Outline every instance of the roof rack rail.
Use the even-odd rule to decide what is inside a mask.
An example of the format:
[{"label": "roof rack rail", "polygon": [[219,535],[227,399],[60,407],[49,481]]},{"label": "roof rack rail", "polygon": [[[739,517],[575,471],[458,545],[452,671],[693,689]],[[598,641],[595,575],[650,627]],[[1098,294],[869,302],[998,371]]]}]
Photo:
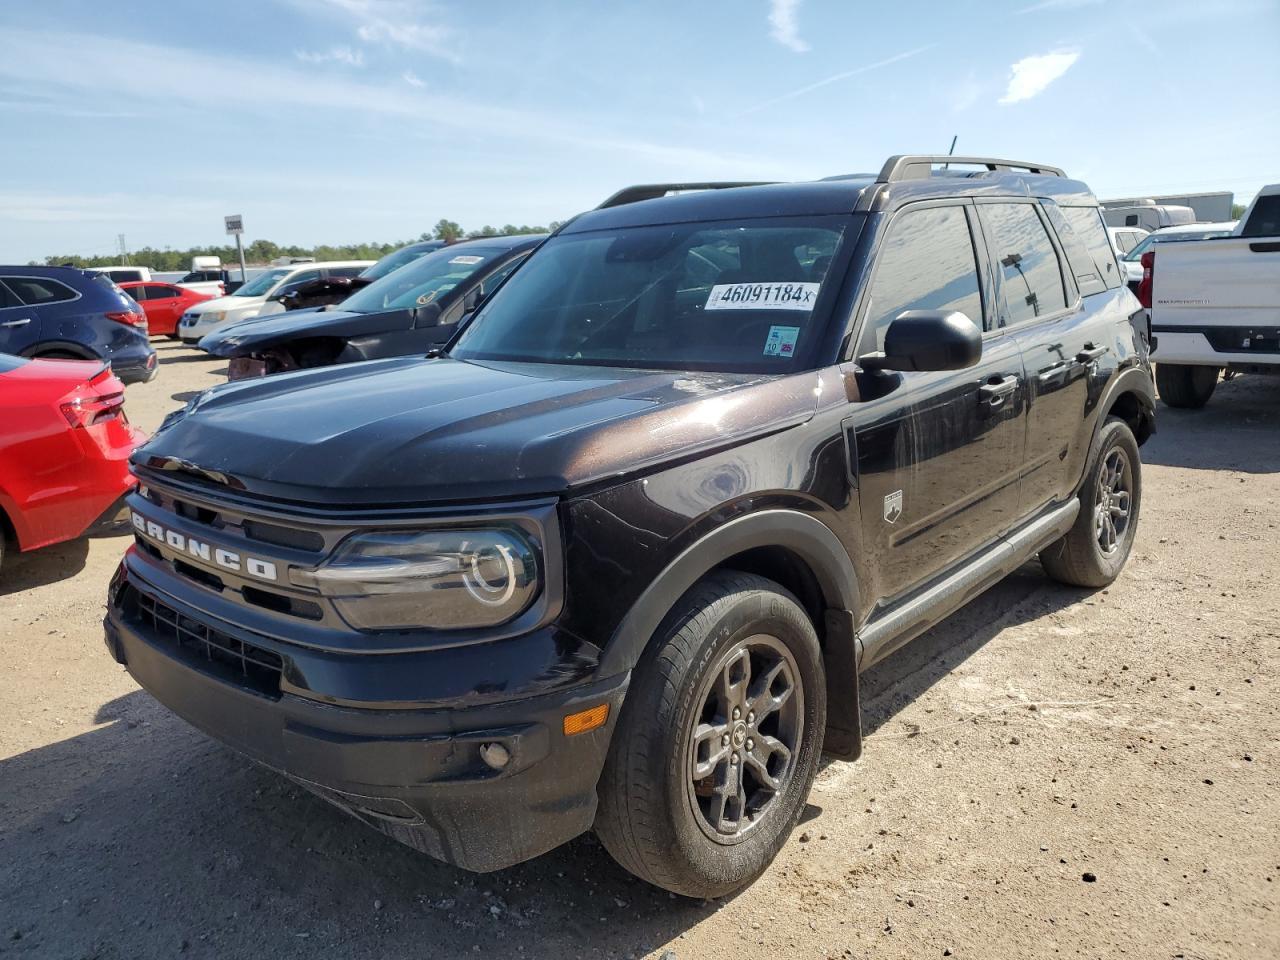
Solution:
[{"label": "roof rack rail", "polygon": [[666,183],[633,185],[620,190],[601,203],[596,209],[602,209],[619,206],[635,202],[662,197],[669,193],[681,191],[710,190],[769,185],[772,181]]},{"label": "roof rack rail", "polygon": [[1064,171],[1060,168],[1042,164],[983,157],[934,155],[895,155],[886,161],[877,178],[878,183],[890,183],[906,180],[927,179],[931,174],[934,166],[954,164],[985,167],[989,171],[1024,171],[1029,173],[1065,177]]}]

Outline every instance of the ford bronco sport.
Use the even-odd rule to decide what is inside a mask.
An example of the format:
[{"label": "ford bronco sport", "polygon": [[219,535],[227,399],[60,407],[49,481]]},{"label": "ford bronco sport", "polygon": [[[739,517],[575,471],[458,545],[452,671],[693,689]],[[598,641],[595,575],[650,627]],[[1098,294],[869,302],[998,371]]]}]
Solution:
[{"label": "ford bronco sport", "polygon": [[106,645],[143,687],[189,722],[399,840],[463,868],[486,872],[532,857],[592,828],[620,864],[651,883],[688,896],[720,896],[752,882],[773,860],[799,818],[823,751],[851,761],[861,752],[858,674],[1035,555],[1053,579],[1096,588],[1116,578],[1133,544],[1141,497],[1139,446],[1153,430],[1153,391],[1142,315],[1115,262],[1094,196],[1054,168],[985,159],[892,157],[879,174],[770,185],[681,184],[629,188],[565,226],[517,269],[438,359],[385,359],[223,385],[193,399],[133,458],[142,485],[131,501],[136,537],[110,586]]}]

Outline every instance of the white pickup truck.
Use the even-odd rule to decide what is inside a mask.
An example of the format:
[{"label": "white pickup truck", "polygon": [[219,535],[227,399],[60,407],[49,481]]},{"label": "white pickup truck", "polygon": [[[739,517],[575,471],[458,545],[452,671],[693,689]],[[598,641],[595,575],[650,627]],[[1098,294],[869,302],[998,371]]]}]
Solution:
[{"label": "white pickup truck", "polygon": [[1221,372],[1280,374],[1280,183],[1262,188],[1230,236],[1193,242],[1161,244],[1142,254],[1144,275],[1138,296],[1150,310],[1151,331],[1156,342],[1151,358],[1156,364],[1156,382],[1161,397],[1169,406],[1199,408],[1211,397]]}]

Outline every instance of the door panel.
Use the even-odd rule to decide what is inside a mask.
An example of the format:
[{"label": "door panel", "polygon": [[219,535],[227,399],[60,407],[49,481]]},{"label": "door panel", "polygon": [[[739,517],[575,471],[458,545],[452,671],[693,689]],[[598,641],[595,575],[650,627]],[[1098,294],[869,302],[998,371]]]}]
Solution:
[{"label": "door panel", "polygon": [[[845,425],[855,459],[852,465],[860,485],[864,543],[879,559],[880,595],[891,598],[930,578],[1014,526],[1019,518],[1019,470],[1024,444],[1025,391],[1021,353],[1012,337],[998,336],[984,342],[983,357],[976,366],[958,372],[897,374],[899,384],[880,398],[862,404]],[[1003,397],[991,397],[992,386],[1009,391]]]},{"label": "door panel", "polygon": [[[844,422],[851,470],[859,485],[864,544],[877,559],[875,595],[892,599],[928,580],[1014,526],[1019,518],[1019,471],[1025,443],[1025,383],[1021,351],[1014,339],[997,331],[984,335],[982,356],[976,365],[956,372],[859,373],[859,399]],[[959,310],[985,330],[994,324],[992,280],[974,245],[975,226],[968,203],[949,202],[910,206],[895,214],[883,233],[864,300],[856,355],[880,349],[888,326],[904,309]]]}]

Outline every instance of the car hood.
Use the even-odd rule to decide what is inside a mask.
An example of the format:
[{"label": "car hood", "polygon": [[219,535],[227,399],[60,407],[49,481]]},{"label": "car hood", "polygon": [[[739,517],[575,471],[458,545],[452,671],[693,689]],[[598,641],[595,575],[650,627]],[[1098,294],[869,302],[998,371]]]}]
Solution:
[{"label": "car hood", "polygon": [[788,376],[638,371],[611,368],[399,358],[352,365],[342,365],[225,384],[201,395],[182,414],[174,415],[133,459],[144,479],[149,470],[182,470],[266,497],[315,505],[344,506],[434,503],[556,494],[797,425],[814,415],[821,381],[817,371]]},{"label": "car hood", "polygon": [[257,351],[301,338],[323,336],[346,338],[382,332],[406,330],[412,327],[413,311],[401,310],[364,313],[336,310],[329,311],[312,309],[253,318],[220,328],[203,338],[198,346],[214,356],[227,357],[249,356]]}]

